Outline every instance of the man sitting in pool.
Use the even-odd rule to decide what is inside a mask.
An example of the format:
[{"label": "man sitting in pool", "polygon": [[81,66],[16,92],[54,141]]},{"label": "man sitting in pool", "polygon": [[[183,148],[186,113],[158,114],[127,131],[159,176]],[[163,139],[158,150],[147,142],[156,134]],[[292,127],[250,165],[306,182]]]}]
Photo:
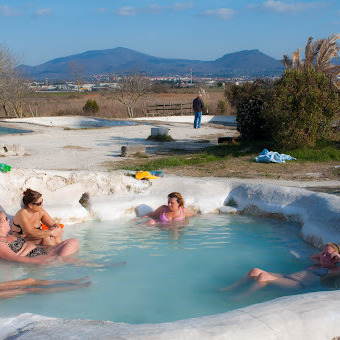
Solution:
[{"label": "man sitting in pool", "polygon": [[[13,235],[25,239],[35,244],[40,244],[48,246],[54,246],[62,242],[62,229],[50,216],[42,207],[43,203],[42,194],[31,189],[27,189],[23,194],[22,205],[23,203],[23,208],[17,212],[13,219],[12,226]],[[43,230],[42,226],[44,224],[49,227]]]},{"label": "man sitting in pool", "polygon": [[0,258],[2,259],[20,262],[33,263],[49,263],[63,257],[73,254],[78,251],[79,245],[78,240],[74,238],[66,240],[56,246],[48,247],[42,247],[26,241],[22,238],[9,235],[10,230],[9,219],[3,212],[0,212]]},{"label": "man sitting in pool", "polygon": [[149,217],[150,219],[148,222],[149,225],[155,225],[158,223],[168,223],[170,222],[181,221],[185,218],[192,216],[192,215],[184,206],[184,200],[181,194],[177,192],[173,192],[168,195],[168,205],[163,205],[158,208],[154,211],[142,217]]},{"label": "man sitting in pool", "polygon": [[322,252],[314,254],[311,258],[315,264],[311,266],[306,270],[290,274],[270,273],[258,268],[251,269],[247,276],[241,279],[230,286],[220,289],[223,290],[230,290],[238,286],[243,283],[245,283],[250,279],[256,280],[256,282],[247,293],[250,293],[267,285],[268,284],[272,284],[280,287],[289,288],[303,288],[308,285],[311,285],[324,279],[334,277],[340,275],[340,267],[336,266],[340,261],[339,246],[334,243],[327,243],[323,248]]}]

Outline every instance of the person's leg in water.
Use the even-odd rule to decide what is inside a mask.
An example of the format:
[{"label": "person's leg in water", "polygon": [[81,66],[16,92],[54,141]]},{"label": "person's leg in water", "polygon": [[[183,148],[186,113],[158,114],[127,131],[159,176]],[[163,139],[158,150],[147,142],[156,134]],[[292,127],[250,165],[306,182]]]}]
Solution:
[{"label": "person's leg in water", "polygon": [[[0,298],[9,298],[20,295],[31,293],[50,293],[63,291],[76,289],[90,286],[92,283],[89,281],[85,281],[89,277],[79,278],[79,279],[63,281],[64,280],[38,280],[31,278],[26,279],[9,281],[0,283]],[[52,287],[45,287],[50,286]]]},{"label": "person's leg in water", "polygon": [[73,238],[72,239],[68,239],[59,244],[55,246],[50,250],[50,254],[53,254],[61,256],[66,256],[71,255],[78,251],[79,247],[79,242],[77,239]]},{"label": "person's leg in water", "polygon": [[77,289],[87,287],[93,284],[89,281],[88,281],[81,283],[77,283],[64,286],[48,287],[25,287],[12,289],[5,291],[0,291],[0,299],[10,298],[21,295],[32,293],[52,293],[64,291]]},{"label": "person's leg in water", "polygon": [[280,287],[287,288],[302,288],[303,284],[293,279],[288,278],[281,274],[275,273],[270,273],[258,268],[253,268],[246,276],[237,281],[233,284],[227,287],[221,289],[222,291],[226,291],[234,289],[243,284],[247,283],[251,279],[255,279],[256,281],[248,290],[237,297],[238,298],[242,298],[248,296],[252,293],[264,287],[269,284],[273,284]]},{"label": "person's leg in water", "polygon": [[44,286],[60,284],[69,284],[78,283],[86,280],[90,277],[87,276],[85,277],[72,280],[40,280],[32,278],[27,278],[19,280],[13,280],[4,282],[0,282],[0,291],[16,288],[22,287],[35,286]]}]

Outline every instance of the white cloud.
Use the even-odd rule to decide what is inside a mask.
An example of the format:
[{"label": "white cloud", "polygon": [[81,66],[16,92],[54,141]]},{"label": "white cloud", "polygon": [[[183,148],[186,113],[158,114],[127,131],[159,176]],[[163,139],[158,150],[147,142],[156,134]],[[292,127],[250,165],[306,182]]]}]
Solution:
[{"label": "white cloud", "polygon": [[124,16],[134,16],[138,14],[144,14],[146,13],[151,14],[158,15],[162,14],[167,11],[180,11],[192,8],[195,6],[192,2],[187,2],[185,3],[175,3],[174,5],[168,6],[162,6],[154,3],[149,5],[145,7],[122,7],[115,12],[117,15]]},{"label": "white cloud", "polygon": [[211,17],[222,20],[229,20],[235,15],[236,11],[232,9],[226,8],[218,8],[220,9],[211,10],[207,10],[205,11],[200,15],[204,16]]},{"label": "white cloud", "polygon": [[308,3],[291,1],[269,0],[266,0],[266,1],[259,5],[250,5],[249,8],[253,8],[262,9],[279,13],[283,13],[294,14],[305,11],[311,9],[318,8],[324,5],[325,5],[325,3],[319,2],[312,2]]},{"label": "white cloud", "polygon": [[137,14],[138,10],[136,7],[120,7],[116,12],[117,15],[122,16],[135,16]]},{"label": "white cloud", "polygon": [[18,16],[22,15],[22,13],[16,10],[12,9],[8,6],[7,5],[3,5],[1,6],[0,7],[0,16],[8,16],[6,17],[13,16]]},{"label": "white cloud", "polygon": [[99,14],[104,13],[107,11],[107,8],[98,8],[93,11],[96,13],[101,13]]},{"label": "white cloud", "polygon": [[49,8],[45,8],[47,9],[41,9],[37,10],[34,14],[34,16],[38,17],[47,16],[53,15],[55,13]]},{"label": "white cloud", "polygon": [[187,3],[175,3],[173,7],[173,10],[179,11],[187,9],[193,8],[194,6],[193,2],[189,2]]}]

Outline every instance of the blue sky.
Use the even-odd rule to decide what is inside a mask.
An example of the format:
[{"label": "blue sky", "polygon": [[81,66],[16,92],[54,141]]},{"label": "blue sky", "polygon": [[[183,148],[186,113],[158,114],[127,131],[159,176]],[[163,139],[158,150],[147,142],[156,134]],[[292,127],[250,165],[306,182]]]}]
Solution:
[{"label": "blue sky", "polygon": [[239,0],[177,0],[99,0],[95,1],[81,0],[35,0],[31,1],[15,0],[0,0],[0,45],[4,45],[20,58],[23,63],[30,65],[36,65],[52,59],[91,50],[106,49],[118,47],[124,47],[159,57],[207,60],[214,60],[228,53],[251,49],[257,49],[277,59],[281,59],[282,54],[290,54],[299,47],[304,47],[310,35],[315,39],[323,38],[340,31],[340,0],[323,1],[291,0],[257,0],[253,1]]}]

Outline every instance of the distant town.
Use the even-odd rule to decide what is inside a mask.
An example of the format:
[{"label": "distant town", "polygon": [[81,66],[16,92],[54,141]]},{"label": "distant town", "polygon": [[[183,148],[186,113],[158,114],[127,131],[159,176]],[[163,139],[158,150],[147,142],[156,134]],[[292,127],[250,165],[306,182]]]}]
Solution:
[{"label": "distant town", "polygon": [[[96,75],[91,77],[91,81],[87,82],[82,79],[76,79],[68,81],[52,81],[47,78],[43,81],[37,81],[30,83],[29,87],[36,92],[77,92],[100,91],[111,90],[118,87],[120,78],[116,77],[113,78],[106,75]],[[180,88],[188,88],[198,86],[196,85],[207,87],[218,87],[223,88],[228,83],[239,85],[246,82],[253,82],[255,78],[250,76],[226,77],[221,78],[213,77],[197,77],[177,75],[173,76],[167,76],[147,77],[153,82],[161,84],[167,84],[170,86]],[[276,79],[279,77],[265,77],[272,79]]]}]

